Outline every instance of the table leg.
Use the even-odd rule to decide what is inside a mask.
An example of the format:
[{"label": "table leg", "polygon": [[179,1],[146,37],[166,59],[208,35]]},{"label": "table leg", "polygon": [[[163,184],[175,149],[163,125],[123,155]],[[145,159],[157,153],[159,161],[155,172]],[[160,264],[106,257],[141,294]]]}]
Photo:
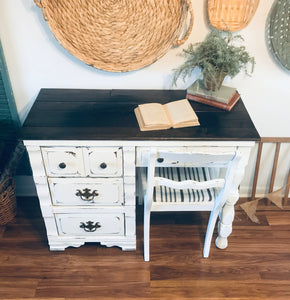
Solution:
[{"label": "table leg", "polygon": [[219,219],[220,219],[218,225],[218,236],[215,242],[216,246],[220,249],[225,249],[228,245],[228,236],[231,234],[232,230],[232,223],[234,219],[235,214],[235,210],[234,206],[238,200],[239,199],[239,195],[238,190],[237,192],[233,192],[229,197],[220,214]]},{"label": "table leg", "polygon": [[248,157],[244,156],[241,160],[237,169],[237,171],[233,181],[232,191],[229,196],[219,216],[218,229],[218,236],[215,242],[216,246],[220,249],[225,249],[228,245],[228,237],[232,231],[232,224],[234,219],[235,213],[235,205],[239,199],[239,186],[242,180],[244,175],[245,167],[248,161]]}]

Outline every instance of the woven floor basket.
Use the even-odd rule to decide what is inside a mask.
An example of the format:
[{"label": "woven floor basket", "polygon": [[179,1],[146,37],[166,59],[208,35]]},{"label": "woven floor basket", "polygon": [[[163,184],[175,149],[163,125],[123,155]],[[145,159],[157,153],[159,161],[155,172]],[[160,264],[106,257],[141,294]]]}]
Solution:
[{"label": "woven floor basket", "polygon": [[13,220],[16,214],[17,207],[16,203],[15,184],[13,178],[7,178],[1,183],[0,188],[0,225],[4,225]]},{"label": "woven floor basket", "polygon": [[290,0],[279,0],[274,3],[270,12],[269,21],[269,33],[268,33],[270,48],[280,63],[286,68],[290,71]]},{"label": "woven floor basket", "polygon": [[42,10],[43,15],[56,38],[69,52],[87,64],[106,71],[115,72],[125,72],[139,69],[152,63],[161,57],[172,47],[184,43],[190,34],[193,24],[193,14],[191,0],[90,0],[83,1],[76,0],[33,0]]},{"label": "woven floor basket", "polygon": [[260,0],[208,0],[208,14],[211,25],[220,30],[238,31],[246,27],[249,23],[253,17],[257,9]]}]

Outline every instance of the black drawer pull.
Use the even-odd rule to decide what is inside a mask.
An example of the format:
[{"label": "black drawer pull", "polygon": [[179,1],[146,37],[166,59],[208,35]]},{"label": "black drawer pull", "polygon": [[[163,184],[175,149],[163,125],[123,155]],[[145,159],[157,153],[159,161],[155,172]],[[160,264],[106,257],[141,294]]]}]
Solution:
[{"label": "black drawer pull", "polygon": [[99,195],[97,190],[93,190],[91,193],[91,189],[86,188],[81,191],[82,190],[78,189],[75,195],[80,197],[83,201],[93,202],[95,201],[93,201],[95,197]]},{"label": "black drawer pull", "polygon": [[66,164],[64,162],[60,162],[62,163],[59,163],[59,168],[61,169],[65,169],[66,168]]},{"label": "black drawer pull", "polygon": [[104,162],[100,164],[100,167],[103,169],[107,168],[107,164]]},{"label": "black drawer pull", "polygon": [[162,163],[164,160],[164,158],[157,158],[157,162],[160,163]]},{"label": "black drawer pull", "polygon": [[98,223],[100,222],[95,222],[95,225],[93,221],[87,221],[86,223],[82,222],[80,224],[80,228],[84,229],[84,231],[89,232],[94,232],[99,228],[102,226]]}]

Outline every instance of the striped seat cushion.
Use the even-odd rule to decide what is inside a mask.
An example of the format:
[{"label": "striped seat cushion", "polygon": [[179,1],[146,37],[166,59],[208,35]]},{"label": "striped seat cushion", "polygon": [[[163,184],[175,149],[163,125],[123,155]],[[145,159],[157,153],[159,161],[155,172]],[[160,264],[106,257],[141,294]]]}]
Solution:
[{"label": "striped seat cushion", "polygon": [[[214,200],[216,193],[216,189],[213,188],[200,190],[191,190],[193,189],[179,190],[170,188],[163,186],[158,186],[154,188],[153,202],[168,202],[172,203],[177,202],[187,203],[196,202],[210,202]],[[192,168],[186,167],[182,168],[172,167],[166,168],[156,168],[155,176],[160,177],[164,177],[172,180],[179,181],[187,180],[202,181],[206,181],[211,179],[210,177],[209,168]]]}]

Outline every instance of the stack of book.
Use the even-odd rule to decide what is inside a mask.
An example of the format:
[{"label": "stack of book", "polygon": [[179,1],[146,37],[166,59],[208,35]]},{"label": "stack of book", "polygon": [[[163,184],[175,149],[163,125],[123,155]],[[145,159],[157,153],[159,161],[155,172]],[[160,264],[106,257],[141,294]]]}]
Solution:
[{"label": "stack of book", "polygon": [[240,95],[235,88],[230,87],[226,86],[221,86],[220,90],[214,91],[210,91],[205,88],[203,84],[202,80],[196,80],[187,90],[187,94],[186,98],[197,102],[216,107],[225,110],[230,111],[234,106],[240,98]]}]

